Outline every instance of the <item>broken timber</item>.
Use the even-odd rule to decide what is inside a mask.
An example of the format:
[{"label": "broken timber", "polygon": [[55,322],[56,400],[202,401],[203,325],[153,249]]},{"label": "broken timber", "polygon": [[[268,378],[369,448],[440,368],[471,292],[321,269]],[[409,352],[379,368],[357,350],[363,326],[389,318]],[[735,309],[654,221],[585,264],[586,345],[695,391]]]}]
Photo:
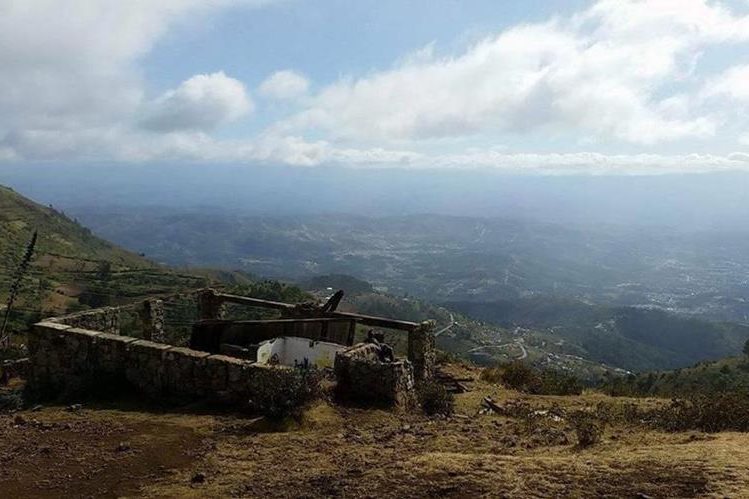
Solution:
[{"label": "broken timber", "polygon": [[[355,313],[332,310],[328,312],[322,312],[325,317],[347,319],[353,319],[362,324],[368,326],[407,331],[411,331],[420,327],[419,323],[372,316]],[[220,300],[224,302],[288,311],[292,311],[296,309],[298,305],[274,301],[235,295],[222,293],[216,293],[216,297]]]}]

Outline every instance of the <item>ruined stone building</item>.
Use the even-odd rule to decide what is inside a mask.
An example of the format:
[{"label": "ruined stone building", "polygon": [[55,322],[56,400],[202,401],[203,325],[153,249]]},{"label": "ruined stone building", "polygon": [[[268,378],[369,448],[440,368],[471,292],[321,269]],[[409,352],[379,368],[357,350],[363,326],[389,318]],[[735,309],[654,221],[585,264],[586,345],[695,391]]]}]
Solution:
[{"label": "ruined stone building", "polygon": [[[415,383],[432,377],[434,369],[434,322],[417,323],[336,311],[340,295],[324,305],[282,303],[222,293],[209,288],[178,299],[192,301],[196,314],[195,321],[188,324],[176,324],[188,329],[190,338],[187,347],[168,344],[170,322],[165,319],[166,299],[152,299],[121,307],[108,307],[44,320],[34,326],[28,341],[30,357],[29,389],[41,396],[53,397],[87,390],[104,382],[110,387],[125,386],[152,397],[173,397],[182,400],[207,400],[251,410],[259,397],[280,396],[302,369],[332,369],[341,396],[361,401],[405,407],[412,402]],[[384,358],[387,348],[375,340],[355,344],[357,327],[387,328],[401,331],[408,336],[407,358]],[[232,320],[225,315],[227,305],[277,310],[279,318],[259,320]]]}]

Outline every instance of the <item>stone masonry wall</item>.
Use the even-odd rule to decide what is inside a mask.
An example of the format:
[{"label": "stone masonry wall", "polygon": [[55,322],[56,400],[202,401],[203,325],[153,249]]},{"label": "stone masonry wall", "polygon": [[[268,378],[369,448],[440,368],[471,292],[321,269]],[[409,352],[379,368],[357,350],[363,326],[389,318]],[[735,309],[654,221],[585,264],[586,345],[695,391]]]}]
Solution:
[{"label": "stone masonry wall", "polygon": [[207,400],[234,405],[244,409],[253,409],[251,400],[258,400],[258,393],[267,394],[273,384],[281,385],[297,374],[291,369],[283,367],[263,366],[244,360],[121,336],[74,327],[70,325],[47,321],[36,324],[29,334],[28,343],[30,361],[28,386],[31,391],[41,397],[64,397],[89,390],[96,386],[125,383],[153,397],[171,397],[188,400]]},{"label": "stone masonry wall", "polygon": [[104,307],[97,309],[75,313],[64,316],[53,318],[46,320],[50,322],[64,324],[70,326],[113,334],[119,334],[120,315],[121,307]]},{"label": "stone masonry wall", "polygon": [[402,408],[410,408],[415,403],[415,384],[412,364],[407,360],[392,362],[380,362],[377,354],[378,346],[371,344],[358,344],[336,355],[334,368],[337,381],[337,392],[340,397],[355,401],[387,405]]},{"label": "stone masonry wall", "polygon": [[408,358],[413,364],[415,379],[421,381],[433,378],[436,361],[435,332],[436,323],[432,320],[428,320],[421,323],[419,327],[409,332],[408,339]]}]

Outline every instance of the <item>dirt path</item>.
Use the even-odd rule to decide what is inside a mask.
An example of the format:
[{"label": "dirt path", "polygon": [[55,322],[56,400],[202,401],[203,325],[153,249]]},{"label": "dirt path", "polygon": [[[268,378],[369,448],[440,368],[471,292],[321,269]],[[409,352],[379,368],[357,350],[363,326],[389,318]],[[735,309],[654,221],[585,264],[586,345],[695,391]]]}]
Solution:
[{"label": "dirt path", "polygon": [[200,432],[176,418],[156,417],[141,413],[83,410],[69,412],[62,408],[52,408],[34,412],[26,411],[13,415],[0,415],[0,496],[9,498],[114,497],[137,493],[143,484],[166,476],[194,461],[200,454],[203,442]]}]

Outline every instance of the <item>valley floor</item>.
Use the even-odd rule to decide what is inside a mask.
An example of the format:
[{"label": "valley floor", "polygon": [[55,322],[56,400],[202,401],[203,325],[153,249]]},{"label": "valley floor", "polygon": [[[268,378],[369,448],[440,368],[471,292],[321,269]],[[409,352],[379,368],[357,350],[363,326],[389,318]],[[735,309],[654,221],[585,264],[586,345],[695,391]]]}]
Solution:
[{"label": "valley floor", "polygon": [[[75,408],[51,407],[0,415],[0,496],[17,498],[62,497],[460,497],[749,497],[749,433],[664,433],[622,423],[608,426],[599,444],[578,449],[574,433],[566,421],[540,413],[548,422],[479,413],[483,396],[490,395],[502,405],[520,399],[540,409],[558,406],[567,411],[616,400],[597,394],[568,397],[525,396],[477,380],[471,392],[457,396],[456,416],[448,419],[319,404],[308,410],[301,424],[270,425],[263,420],[189,410],[163,412],[132,403]],[[658,404],[653,400],[636,400],[636,404]]]}]

